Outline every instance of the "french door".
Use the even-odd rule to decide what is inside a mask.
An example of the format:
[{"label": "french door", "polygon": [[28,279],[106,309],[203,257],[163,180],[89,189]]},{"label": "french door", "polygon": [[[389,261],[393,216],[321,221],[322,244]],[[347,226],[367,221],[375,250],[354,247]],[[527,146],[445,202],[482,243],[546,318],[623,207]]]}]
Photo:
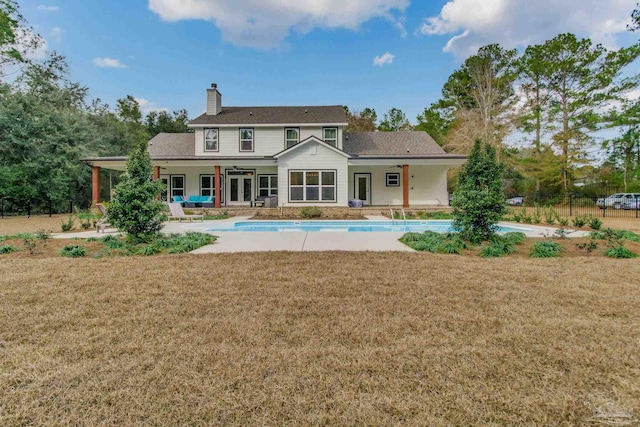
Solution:
[{"label": "french door", "polygon": [[249,205],[253,199],[254,189],[254,174],[250,171],[227,171],[226,179],[227,195],[227,205]]}]

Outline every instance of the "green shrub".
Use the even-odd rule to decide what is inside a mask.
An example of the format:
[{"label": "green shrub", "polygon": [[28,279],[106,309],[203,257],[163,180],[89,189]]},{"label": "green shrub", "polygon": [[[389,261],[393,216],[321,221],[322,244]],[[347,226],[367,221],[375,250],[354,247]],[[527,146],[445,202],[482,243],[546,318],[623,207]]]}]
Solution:
[{"label": "green shrub", "polygon": [[113,235],[108,235],[104,237],[100,240],[110,249],[119,249],[124,247],[125,245],[123,241],[117,236]]},{"label": "green shrub", "polygon": [[66,221],[62,220],[61,221],[61,231],[64,232],[68,232],[73,230],[74,228],[74,224],[75,220],[73,215],[69,214]]},{"label": "green shrub", "polygon": [[310,206],[306,207],[303,207],[300,212],[300,215],[304,218],[318,218],[322,216],[322,212],[321,209],[315,206]]},{"label": "green shrub", "polygon": [[31,255],[35,254],[37,246],[37,244],[35,240],[31,237],[26,237],[22,239],[25,246]]},{"label": "green shrub", "polygon": [[154,244],[149,244],[142,246],[137,252],[138,254],[148,256],[156,254],[160,252],[161,252],[161,248],[160,248]]},{"label": "green shrub", "polygon": [[602,222],[599,218],[595,217],[594,217],[590,219],[588,224],[591,229],[596,230],[600,230],[602,226]]},{"label": "green shrub", "polygon": [[86,254],[86,250],[83,246],[77,245],[67,245],[62,248],[61,253],[60,251],[61,256],[68,257],[76,258],[77,257],[84,257]]},{"label": "green shrub", "polygon": [[598,248],[598,243],[594,240],[589,241],[591,242],[585,243],[578,243],[577,242],[576,247],[581,250],[585,250],[589,254]]},{"label": "green shrub", "polygon": [[414,232],[407,232],[398,240],[402,243],[416,242],[417,241],[423,240],[423,235],[422,233]]},{"label": "green shrub", "polygon": [[623,259],[634,258],[638,256],[637,254],[633,252],[621,245],[615,246],[605,251],[605,255],[612,258],[618,258]]},{"label": "green shrub", "polygon": [[533,246],[531,251],[530,256],[534,258],[546,258],[555,257],[559,256],[562,252],[563,248],[559,243],[548,240],[543,241],[535,242]]},{"label": "green shrub", "polygon": [[518,245],[524,242],[526,238],[526,235],[522,232],[506,232],[502,237],[502,239],[513,245]]},{"label": "green shrub", "polygon": [[514,245],[507,240],[503,239],[499,240],[494,240],[492,241],[480,251],[480,255],[484,257],[500,257],[506,255],[511,254],[516,252]]},{"label": "green shrub", "polygon": [[558,222],[560,226],[565,227],[569,226],[570,221],[569,220],[568,218],[558,218]]},{"label": "green shrub", "polygon": [[6,254],[11,253],[17,250],[18,249],[14,246],[10,245],[2,245],[4,246],[0,246],[0,254]]},{"label": "green shrub", "polygon": [[126,168],[126,173],[122,175],[107,209],[110,223],[115,227],[127,234],[127,238],[135,242],[147,242],[157,235],[162,226],[161,215],[163,204],[154,198],[164,189],[161,180],[153,181],[149,179],[153,171],[151,160],[145,143],[140,143],[130,153]]},{"label": "green shrub", "polygon": [[452,197],[453,228],[459,231],[462,239],[477,243],[489,239],[497,228],[497,223],[507,211],[503,187],[503,177],[505,168],[503,164],[497,161],[495,149],[490,144],[483,144],[480,140],[476,140],[466,163],[462,168],[458,176],[458,186]]},{"label": "green shrub", "polygon": [[590,219],[590,215],[579,215],[574,218],[572,222],[575,227],[583,227],[588,223]]},{"label": "green shrub", "polygon": [[43,245],[46,246],[49,239],[50,239],[51,235],[51,231],[49,230],[40,229],[36,231],[34,235],[36,239],[43,241]]}]

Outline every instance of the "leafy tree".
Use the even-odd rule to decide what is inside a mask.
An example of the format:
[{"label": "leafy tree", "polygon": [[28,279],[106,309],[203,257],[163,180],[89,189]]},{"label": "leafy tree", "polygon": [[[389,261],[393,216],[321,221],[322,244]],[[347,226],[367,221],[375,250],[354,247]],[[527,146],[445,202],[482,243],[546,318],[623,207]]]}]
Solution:
[{"label": "leafy tree", "polygon": [[397,108],[392,108],[384,115],[383,120],[378,127],[378,130],[383,131],[394,131],[411,130],[412,128],[404,112]]},{"label": "leafy tree", "polygon": [[640,187],[640,101],[636,100],[632,101],[628,100],[620,104],[622,105],[620,111],[614,109],[608,119],[609,121],[607,127],[618,128],[620,133],[617,138],[608,139],[603,142],[603,146],[607,151],[609,155],[606,163],[620,172],[613,177],[616,181],[616,175],[619,175],[620,187],[627,191],[631,188]]},{"label": "leafy tree", "polygon": [[121,178],[116,188],[108,208],[108,214],[111,223],[120,230],[127,233],[129,238],[135,241],[147,241],[156,235],[162,227],[161,217],[162,205],[156,198],[162,190],[162,182],[152,180],[153,167],[145,142],[137,145],[130,153],[126,168],[126,172]]},{"label": "leafy tree", "polygon": [[558,127],[552,138],[562,157],[561,175],[564,191],[568,190],[572,180],[572,171],[575,166],[588,162],[587,148],[593,141],[593,134],[605,121],[603,112],[615,101],[622,101],[626,93],[637,86],[637,79],[626,79],[621,77],[623,69],[637,58],[640,53],[640,44],[609,52],[600,45],[595,45],[588,39],[578,40],[574,34],[560,34],[540,47],[542,60],[540,66],[543,71],[542,80],[550,95],[550,106],[547,118]]},{"label": "leafy tree", "polygon": [[0,78],[2,75],[2,69],[9,65],[28,62],[26,54],[40,46],[42,42],[41,38],[26,26],[26,21],[20,13],[17,3],[12,0],[0,0]]},{"label": "leafy tree", "polygon": [[452,201],[453,227],[460,232],[461,238],[476,243],[487,240],[493,235],[496,229],[496,224],[507,210],[503,188],[503,179],[505,168],[503,164],[497,161],[495,148],[489,144],[483,144],[478,138],[475,142],[470,155],[458,176],[458,188],[453,194]]},{"label": "leafy tree", "polygon": [[473,140],[480,138],[499,149],[498,154],[500,154],[504,137],[509,133],[513,126],[512,111],[517,99],[513,85],[518,73],[515,61],[517,54],[516,50],[507,50],[496,44],[480,47],[477,54],[467,58],[460,68],[453,73],[443,87],[443,98],[437,104],[439,110],[452,117],[451,123],[447,130],[447,146],[453,151],[467,152]]},{"label": "leafy tree", "polygon": [[183,108],[182,110],[175,111],[171,114],[166,111],[150,111],[145,118],[145,124],[147,132],[149,138],[152,138],[158,134],[163,132],[170,133],[181,133],[193,131],[193,130],[187,127],[188,120],[188,112]]},{"label": "leafy tree", "polygon": [[453,123],[453,120],[441,106],[434,102],[429,108],[425,108],[424,112],[417,117],[418,124],[414,128],[414,130],[427,132],[441,147],[445,142],[445,139]]},{"label": "leafy tree", "polygon": [[130,149],[136,145],[140,140],[149,140],[147,129],[143,123],[142,118],[143,116],[138,102],[132,95],[128,95],[124,98],[116,100],[116,116],[124,125],[127,144]]},{"label": "leafy tree", "polygon": [[640,4],[636,3],[636,9],[634,9],[631,15],[632,21],[628,28],[632,31],[636,31],[640,29]]},{"label": "leafy tree", "polygon": [[352,114],[346,106],[345,109],[346,113],[347,111],[348,125],[344,132],[372,132],[376,130],[377,115],[375,109],[367,107],[361,111],[354,111]]}]

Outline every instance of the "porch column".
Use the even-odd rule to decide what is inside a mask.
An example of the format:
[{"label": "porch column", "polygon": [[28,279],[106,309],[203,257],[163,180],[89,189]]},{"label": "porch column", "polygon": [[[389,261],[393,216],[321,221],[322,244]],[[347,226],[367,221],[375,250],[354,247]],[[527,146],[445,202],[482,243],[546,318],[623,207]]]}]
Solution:
[{"label": "porch column", "polygon": [[221,206],[221,184],[220,167],[221,166],[218,165],[214,166],[215,175],[214,179],[215,189],[214,203],[214,207],[219,209]]},{"label": "porch column", "polygon": [[160,178],[160,166],[154,166],[153,173],[153,180],[156,181]]},{"label": "porch column", "polygon": [[92,166],[92,203],[94,204],[99,203],[100,191],[100,167],[96,166]]},{"label": "porch column", "polygon": [[402,166],[403,172],[403,208],[408,208],[409,206],[409,165],[406,164]]}]

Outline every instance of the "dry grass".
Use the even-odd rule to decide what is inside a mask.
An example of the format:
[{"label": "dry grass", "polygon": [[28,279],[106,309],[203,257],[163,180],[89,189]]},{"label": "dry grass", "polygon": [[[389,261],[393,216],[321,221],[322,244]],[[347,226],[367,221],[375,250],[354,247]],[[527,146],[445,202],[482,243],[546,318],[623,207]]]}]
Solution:
[{"label": "dry grass", "polygon": [[408,253],[262,253],[256,254],[158,256],[150,258],[80,259],[17,259],[10,263],[0,262],[0,425],[431,425],[591,425],[605,408],[636,419],[640,411],[640,311],[640,262],[589,256],[550,260],[473,258]]},{"label": "dry grass", "polygon": [[[39,215],[28,218],[25,216],[8,216],[0,219],[0,235],[12,235],[23,232],[26,233],[32,233],[41,229],[57,232],[61,232],[61,221],[67,220],[68,215],[53,215],[51,218],[46,215]],[[74,230],[78,232],[83,230]]]}]

